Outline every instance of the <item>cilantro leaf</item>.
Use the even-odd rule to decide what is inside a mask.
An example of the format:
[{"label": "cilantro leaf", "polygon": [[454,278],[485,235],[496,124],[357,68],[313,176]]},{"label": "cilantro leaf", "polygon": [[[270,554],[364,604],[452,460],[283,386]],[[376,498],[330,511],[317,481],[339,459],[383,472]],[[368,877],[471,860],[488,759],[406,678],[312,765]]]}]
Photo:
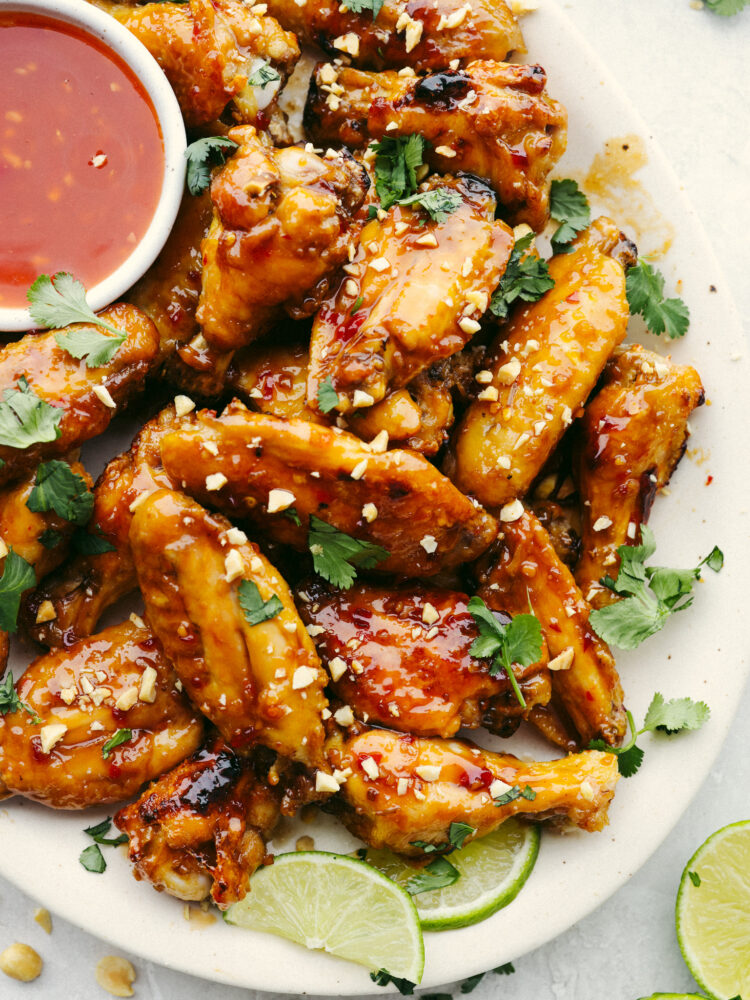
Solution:
[{"label": "cilantro leaf", "polygon": [[688,330],[690,319],[689,310],[686,304],[679,298],[664,299],[664,276],[642,258],[635,266],[628,269],[626,280],[626,291],[628,303],[631,314],[641,314],[649,331],[657,336],[664,333],[671,339],[682,337]]},{"label": "cilantro leaf", "polygon": [[354,538],[338,530],[311,514],[308,544],[312,556],[315,572],[339,589],[350,589],[356,577],[356,568],[372,568],[379,562],[389,557],[390,553],[380,546]]},{"label": "cilantro leaf", "polygon": [[51,510],[70,523],[80,526],[87,524],[91,516],[94,504],[94,496],[81,476],[75,473],[66,461],[52,460],[39,466],[36,473],[35,484],[30,493],[26,504],[29,510],[36,513],[43,513]]},{"label": "cilantro leaf", "polygon": [[105,835],[109,833],[112,823],[112,817],[107,817],[106,819],[91,827],[85,828],[83,832],[92,838],[97,844],[111,846],[118,846],[123,843],[127,843],[128,837],[125,833],[111,838]]},{"label": "cilantro leaf", "polygon": [[750,0],[705,0],[705,6],[711,11],[722,16],[732,16],[737,14],[744,10]]},{"label": "cilantro leaf", "polygon": [[100,848],[97,844],[91,844],[80,853],[79,858],[80,864],[88,871],[94,873],[103,873],[106,869],[107,865]]},{"label": "cilantro leaf", "polygon": [[723,566],[723,553],[716,546],[694,569],[679,570],[662,567],[647,567],[644,562],[654,554],[656,547],[653,533],[647,525],[642,525],[642,544],[637,546],[619,546],[620,566],[616,580],[606,576],[601,582],[625,599],[591,612],[589,620],[595,631],[605,642],[623,649],[635,649],[641,642],[661,629],[669,615],[688,608],[693,603],[692,589],[696,580],[700,579],[702,566],[706,565],[717,573]]},{"label": "cilantro leaf", "polygon": [[472,992],[487,973],[478,973],[468,978],[460,984],[460,990],[461,994],[468,994]]},{"label": "cilantro leaf", "polygon": [[495,676],[504,668],[519,703],[523,708],[526,704],[511,666],[515,663],[524,666],[529,666],[540,659],[542,650],[542,637],[540,623],[533,614],[516,615],[506,624],[501,624],[481,598],[475,596],[470,599],[467,606],[479,630],[479,637],[472,643],[470,654],[478,658],[491,658],[490,675]]},{"label": "cilantro leaf", "polygon": [[530,801],[534,801],[537,793],[527,784],[523,789],[518,785],[513,785],[508,791],[493,799],[495,806],[498,807],[508,804],[522,797]]},{"label": "cilantro leaf", "polygon": [[248,625],[254,626],[277,616],[283,609],[283,604],[277,595],[273,594],[267,601],[263,601],[258,586],[252,581],[242,579],[238,589],[238,599]]},{"label": "cilantro leaf", "polygon": [[[121,338],[114,349],[128,336],[103,320],[93,312],[86,300],[86,290],[83,284],[67,272],[57,272],[51,276],[42,273],[33,283],[27,293],[31,318],[38,326],[48,328],[63,327],[76,323],[86,323],[101,327]],[[64,344],[60,344],[63,348],[67,349]]]},{"label": "cilantro leaf", "polygon": [[398,204],[403,205],[417,204],[427,212],[433,221],[440,223],[446,221],[449,216],[458,209],[462,202],[461,195],[456,191],[445,186],[441,186],[425,191],[398,200]]},{"label": "cilantro leaf", "polygon": [[249,75],[247,83],[251,86],[258,87],[262,89],[271,83],[277,82],[281,79],[280,74],[267,62],[263,62]]},{"label": "cilantro leaf", "polygon": [[634,775],[640,769],[644,756],[644,751],[635,744],[634,745],[618,755],[618,768],[621,775],[626,778]]},{"label": "cilantro leaf", "polygon": [[384,210],[388,209],[398,201],[415,193],[417,186],[416,170],[423,164],[423,158],[426,147],[426,141],[421,135],[412,134],[398,137],[385,136],[378,142],[373,143],[371,147],[376,153],[374,173],[376,192]]},{"label": "cilantro leaf", "polygon": [[226,137],[217,136],[198,139],[187,147],[185,154],[187,161],[187,168],[186,181],[189,193],[195,196],[200,194],[208,188],[211,177],[211,170],[213,166],[225,163],[228,156],[238,148],[238,144]]},{"label": "cilantro leaf", "polygon": [[58,345],[74,358],[78,359],[85,358],[87,367],[92,368],[100,367],[109,363],[128,336],[126,332],[121,332],[114,336],[100,333],[90,327],[83,327],[57,333],[55,339]]},{"label": "cilantro leaf", "polygon": [[39,536],[38,540],[45,548],[50,549],[56,548],[60,544],[63,539],[63,534],[57,530],[51,529],[45,529]]},{"label": "cilantro leaf", "polygon": [[550,216],[561,224],[551,238],[553,252],[557,254],[570,252],[569,245],[576,235],[589,225],[591,213],[587,197],[580,189],[576,181],[569,179],[551,181],[550,193]]},{"label": "cilantro leaf", "polygon": [[696,871],[689,870],[688,873],[690,879],[692,883],[695,887],[700,887],[702,881],[700,876]]},{"label": "cilantro leaf", "polygon": [[408,880],[404,887],[412,895],[443,888],[454,884],[460,876],[459,871],[444,857],[437,858]]},{"label": "cilantro leaf", "polygon": [[515,969],[512,963],[506,963],[492,970],[493,973],[500,975],[510,975],[515,973]]},{"label": "cilantro leaf", "polygon": [[408,980],[393,976],[384,969],[381,969],[376,972],[370,972],[370,978],[375,984],[384,987],[393,984],[401,995],[413,995],[416,984]]},{"label": "cilantro leaf", "polygon": [[19,698],[14,686],[14,681],[12,672],[8,672],[0,683],[0,715],[12,713],[22,709],[32,716],[32,722],[39,724],[41,721],[34,711],[24,702]]},{"label": "cilantro leaf", "polygon": [[353,316],[358,312],[362,305],[364,301],[362,295],[358,296],[350,310],[350,315]]},{"label": "cilantro leaf", "polygon": [[550,277],[547,263],[534,255],[527,253],[534,239],[534,233],[529,233],[516,241],[505,272],[490,301],[490,310],[497,318],[504,319],[508,317],[510,308],[517,300],[528,302],[536,301],[554,287],[554,280]]},{"label": "cilantro leaf", "polygon": [[133,733],[131,729],[123,728],[117,730],[113,736],[105,742],[102,748],[102,756],[104,760],[108,759],[114,749],[127,742],[132,739]]},{"label": "cilantro leaf", "polygon": [[450,842],[455,849],[461,849],[467,838],[476,832],[476,829],[470,825],[462,822],[451,822],[449,829],[449,838]]},{"label": "cilantro leaf", "polygon": [[97,533],[98,528],[91,532],[84,531],[80,529],[74,532],[72,540],[72,546],[75,551],[83,555],[98,555],[103,553],[116,551],[116,547],[101,535]]},{"label": "cilantro leaf", "polygon": [[4,389],[3,400],[0,404],[0,445],[20,449],[25,449],[36,443],[50,442],[56,440],[61,434],[59,426],[63,413],[61,409],[53,406],[40,398],[30,389],[26,380],[23,376],[17,383],[18,389]]},{"label": "cilantro leaf", "polygon": [[351,11],[357,14],[371,11],[373,21],[376,19],[385,1],[386,0],[346,0],[346,7]]},{"label": "cilantro leaf", "polygon": [[36,584],[36,575],[33,567],[10,547],[5,559],[2,576],[0,580],[0,630],[15,634],[17,627],[17,619],[21,599],[24,592]]},{"label": "cilantro leaf", "polygon": [[329,375],[318,385],[317,396],[318,407],[321,413],[326,414],[337,407],[339,403],[339,396],[333,385],[331,376]]}]

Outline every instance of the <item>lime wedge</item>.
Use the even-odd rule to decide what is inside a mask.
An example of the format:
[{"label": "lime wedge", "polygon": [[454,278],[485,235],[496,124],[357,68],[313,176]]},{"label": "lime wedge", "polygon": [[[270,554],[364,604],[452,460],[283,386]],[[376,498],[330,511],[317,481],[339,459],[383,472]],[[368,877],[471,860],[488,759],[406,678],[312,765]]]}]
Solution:
[{"label": "lime wedge", "polygon": [[687,994],[665,993],[656,993],[645,998],[641,998],[641,1000],[706,1000],[706,998],[698,994]]},{"label": "lime wedge", "polygon": [[715,833],[696,851],[683,872],[676,904],[676,931],[682,954],[695,980],[715,1000],[726,1000],[739,996],[750,998],[750,821],[743,821],[723,828]]},{"label": "lime wedge", "polygon": [[333,955],[358,963],[373,971],[386,970],[390,975],[416,984],[421,981],[424,964],[424,945],[417,911],[410,895],[369,865],[342,855],[311,851],[277,855],[274,864],[260,869],[252,875],[248,895],[225,912],[226,921],[244,928],[276,934],[312,949],[321,949]]},{"label": "lime wedge", "polygon": [[[460,878],[452,885],[413,896],[423,929],[437,931],[470,925],[485,919],[512,901],[523,886],[532,871],[538,854],[540,836],[539,827],[511,818],[490,834],[450,853],[448,860],[460,871]],[[415,869],[390,851],[368,849],[365,860],[403,887],[415,873]]]}]

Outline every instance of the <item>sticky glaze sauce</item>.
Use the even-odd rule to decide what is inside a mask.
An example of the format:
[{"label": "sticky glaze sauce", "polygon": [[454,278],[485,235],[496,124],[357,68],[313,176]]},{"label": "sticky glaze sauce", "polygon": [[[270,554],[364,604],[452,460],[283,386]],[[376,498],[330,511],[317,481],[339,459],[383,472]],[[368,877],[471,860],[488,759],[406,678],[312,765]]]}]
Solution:
[{"label": "sticky glaze sauce", "polygon": [[164,151],[158,120],[145,90],[126,65],[95,38],[72,25],[34,14],[4,11],[0,16],[0,287],[0,307],[25,307],[27,289],[39,274],[71,270],[89,289],[108,276],[128,257],[146,231],[157,206],[163,177]]}]

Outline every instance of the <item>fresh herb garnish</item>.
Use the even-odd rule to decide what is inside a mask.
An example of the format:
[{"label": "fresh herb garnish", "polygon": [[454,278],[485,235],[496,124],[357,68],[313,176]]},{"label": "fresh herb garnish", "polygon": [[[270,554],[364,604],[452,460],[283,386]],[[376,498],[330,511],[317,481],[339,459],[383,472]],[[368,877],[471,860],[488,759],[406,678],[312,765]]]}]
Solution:
[{"label": "fresh herb garnish", "polygon": [[132,730],[127,728],[122,728],[117,730],[113,736],[105,742],[102,748],[102,756],[104,760],[107,760],[114,749],[131,740],[133,735]]},{"label": "fresh herb garnish", "polygon": [[401,199],[413,195],[417,188],[416,170],[423,164],[423,157],[427,142],[420,134],[396,137],[385,136],[378,142],[373,143],[371,147],[376,152],[375,167],[375,182],[376,192],[384,210],[388,209]]},{"label": "fresh herb garnish", "polygon": [[4,715],[15,712],[22,709],[32,717],[31,721],[36,724],[40,724],[41,720],[31,708],[19,698],[14,686],[14,681],[12,673],[10,670],[0,682],[0,715]]},{"label": "fresh herb garnish", "polygon": [[502,965],[493,969],[492,972],[499,975],[510,975],[515,973],[515,969],[513,963],[506,963]]},{"label": "fresh herb garnish", "polygon": [[489,671],[491,676],[496,676],[501,668],[505,670],[519,704],[525,708],[526,704],[512,668],[514,662],[525,667],[539,661],[542,651],[542,636],[540,623],[533,614],[516,615],[508,624],[501,624],[479,596],[473,596],[467,606],[479,630],[479,637],[471,644],[470,653],[473,657],[493,659]]},{"label": "fresh herb garnish", "polygon": [[81,476],[75,473],[67,462],[55,460],[40,464],[37,470],[34,486],[31,491],[26,504],[29,510],[36,513],[43,513],[52,510],[60,517],[73,524],[80,526],[87,524],[94,506],[94,496]]},{"label": "fresh herb garnish", "polygon": [[363,297],[360,295],[355,301],[350,311],[351,316],[355,315],[361,307],[364,301]]},{"label": "fresh herb garnish", "polygon": [[103,873],[106,869],[107,865],[100,848],[97,844],[92,844],[83,850],[79,856],[79,863],[88,871],[94,873]]},{"label": "fresh herb garnish", "polygon": [[580,189],[576,181],[569,179],[551,181],[550,193],[550,216],[561,224],[550,239],[554,254],[571,252],[570,244],[577,234],[587,227],[590,221],[590,208],[587,197]]},{"label": "fresh herb garnish", "polygon": [[51,529],[45,529],[39,536],[38,540],[46,549],[54,549],[60,544],[63,539],[63,534],[57,530]]},{"label": "fresh herb garnish", "polygon": [[248,85],[261,88],[262,89],[271,83],[277,82],[281,79],[280,75],[268,62],[264,62],[253,71],[248,78]]},{"label": "fresh herb garnish", "polygon": [[732,16],[741,12],[749,4],[750,0],[705,0],[705,6],[712,12],[724,16]]},{"label": "fresh herb garnish", "polygon": [[350,589],[357,575],[356,568],[371,569],[391,554],[380,546],[354,538],[338,530],[311,514],[308,545],[313,558],[314,571],[338,589]]},{"label": "fresh herb garnish", "polygon": [[251,627],[276,617],[283,609],[283,605],[279,597],[274,593],[266,602],[262,599],[259,589],[253,581],[243,580],[239,583],[238,594],[238,599],[246,620]]},{"label": "fresh herb garnish", "polygon": [[448,834],[449,842],[441,845],[436,845],[431,843],[418,840],[410,843],[414,846],[422,849],[424,854],[437,853],[444,855],[451,853],[454,850],[461,848],[468,837],[476,832],[476,828],[462,822],[451,822]]},{"label": "fresh herb garnish", "polygon": [[440,186],[423,192],[419,192],[406,198],[399,199],[398,204],[403,206],[417,204],[427,212],[433,221],[440,223],[444,222],[462,203],[462,198],[458,192],[445,186]]},{"label": "fresh herb garnish", "polygon": [[94,532],[89,532],[79,529],[74,532],[72,540],[72,548],[78,553],[84,555],[98,555],[103,553],[116,551],[116,547],[101,535],[96,533],[100,529],[96,528]]},{"label": "fresh herb garnish", "polygon": [[83,832],[92,838],[96,844],[111,846],[117,846],[128,842],[128,836],[124,833],[112,838],[106,836],[110,831],[112,823],[112,817],[107,817],[106,819],[91,827],[85,828]]},{"label": "fresh herb garnish", "polygon": [[213,166],[225,163],[227,158],[239,146],[234,141],[222,136],[200,138],[189,145],[186,150],[187,166],[186,183],[190,194],[196,196],[202,193],[208,188],[211,177],[211,170]]},{"label": "fresh herb garnish", "polygon": [[401,995],[413,995],[416,984],[408,980],[392,976],[391,974],[384,969],[380,969],[379,971],[370,973],[370,978],[376,985],[384,987],[393,984]]},{"label": "fresh herb garnish", "polygon": [[65,327],[71,324],[80,323],[92,324],[107,330],[115,336],[108,337],[86,329],[57,334],[55,338],[58,344],[74,357],[80,358],[90,353],[108,355],[106,359],[94,362],[89,357],[87,367],[95,367],[108,362],[126,338],[127,334],[103,320],[93,312],[86,300],[86,290],[83,284],[67,272],[58,272],[51,276],[42,273],[33,283],[27,293],[31,318],[38,326],[48,328]]},{"label": "fresh herb garnish", "polygon": [[484,977],[487,973],[478,973],[468,978],[460,984],[460,990],[461,994],[468,994],[472,992]]},{"label": "fresh herb garnish", "polygon": [[689,326],[690,316],[688,306],[678,297],[664,299],[664,276],[645,260],[641,258],[636,265],[628,269],[626,277],[626,291],[629,308],[632,315],[641,314],[649,331],[657,336],[665,332],[670,340],[684,336]]},{"label": "fresh herb garnish", "polygon": [[337,407],[339,403],[339,396],[333,385],[331,376],[329,375],[320,382],[317,392],[317,397],[318,407],[321,413],[326,414]]},{"label": "fresh herb garnish", "polygon": [[34,444],[55,441],[61,434],[59,426],[63,413],[62,409],[55,407],[38,397],[29,387],[25,377],[21,377],[17,383],[18,389],[4,389],[3,400],[0,404],[0,445],[24,450]]},{"label": "fresh herb garnish", "polygon": [[454,884],[460,876],[459,872],[445,857],[438,857],[409,879],[404,886],[411,895],[416,895],[425,892],[440,889]]},{"label": "fresh herb garnish", "polygon": [[554,287],[554,280],[550,277],[547,262],[527,252],[533,243],[535,233],[531,232],[516,241],[505,272],[490,301],[490,310],[497,318],[507,319],[512,304],[518,300],[525,302],[535,302]]},{"label": "fresh herb garnish", "polygon": [[644,733],[660,731],[673,735],[682,731],[700,729],[710,716],[710,709],[703,700],[696,702],[687,697],[665,701],[663,695],[657,692],[654,696],[645,716],[643,727],[636,731],[632,715],[628,710],[627,717],[631,736],[627,743],[618,748],[612,747],[601,739],[589,742],[589,748],[615,754],[618,759],[618,769],[623,777],[630,777],[638,771],[643,761],[644,751],[636,745],[637,738]]},{"label": "fresh herb garnish", "polygon": [[295,507],[291,507],[283,512],[283,516],[285,517],[298,527],[301,526],[301,521],[297,511]]},{"label": "fresh herb garnish", "polygon": [[36,575],[33,567],[10,547],[5,559],[2,576],[0,578],[0,630],[11,633],[15,633],[17,629],[17,619],[21,599],[24,592],[36,584]]},{"label": "fresh herb garnish", "polygon": [[700,887],[701,883],[701,878],[699,874],[695,871],[689,870],[688,875],[694,887]]},{"label": "fresh herb garnish", "polygon": [[693,569],[679,570],[662,567],[646,567],[644,562],[654,554],[656,547],[653,532],[645,523],[641,528],[642,544],[635,546],[622,545],[617,549],[620,565],[616,580],[605,576],[601,582],[617,594],[623,596],[622,600],[591,612],[589,622],[603,641],[623,649],[634,649],[643,641],[660,630],[670,615],[688,608],[693,602],[692,588],[696,580],[700,579],[702,566],[706,565],[716,573],[723,567],[723,554],[717,546]]},{"label": "fresh herb garnish", "polygon": [[352,12],[357,13],[371,12],[373,21],[376,19],[385,1],[386,0],[346,0],[345,6]]},{"label": "fresh herb garnish", "polygon": [[494,799],[495,806],[499,807],[510,803],[522,797],[532,802],[536,797],[536,792],[527,784],[523,789],[518,785],[514,785],[506,792]]}]

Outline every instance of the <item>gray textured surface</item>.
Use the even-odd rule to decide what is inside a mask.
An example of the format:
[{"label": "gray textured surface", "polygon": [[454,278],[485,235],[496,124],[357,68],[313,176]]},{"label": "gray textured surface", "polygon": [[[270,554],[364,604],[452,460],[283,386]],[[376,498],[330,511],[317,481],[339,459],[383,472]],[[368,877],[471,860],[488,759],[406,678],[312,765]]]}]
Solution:
[{"label": "gray textured surface", "polygon": [[[750,227],[750,146],[747,54],[750,50],[750,11],[728,20],[692,9],[688,0],[573,0],[563,5],[621,80],[655,136],[668,153],[715,246],[729,286],[743,316],[750,314],[747,238]],[[685,861],[709,833],[728,822],[749,818],[750,757],[746,748],[745,720],[750,713],[750,694],[748,690],[719,761],[683,819],[653,859],[619,892],[594,914],[545,947],[518,960],[512,978],[488,976],[471,995],[478,1000],[499,997],[520,1000],[633,1000],[653,992],[695,989],[682,961],[674,937],[673,908],[679,876]],[[46,960],[44,974],[29,986],[1,978],[1,1000],[93,1000],[107,996],[93,980],[96,960],[111,949],[60,920],[49,938],[33,921],[35,904],[0,879],[0,947],[16,939],[33,944]],[[268,996],[206,983],[133,959],[138,972],[136,996],[149,1000],[251,1000]]]}]

